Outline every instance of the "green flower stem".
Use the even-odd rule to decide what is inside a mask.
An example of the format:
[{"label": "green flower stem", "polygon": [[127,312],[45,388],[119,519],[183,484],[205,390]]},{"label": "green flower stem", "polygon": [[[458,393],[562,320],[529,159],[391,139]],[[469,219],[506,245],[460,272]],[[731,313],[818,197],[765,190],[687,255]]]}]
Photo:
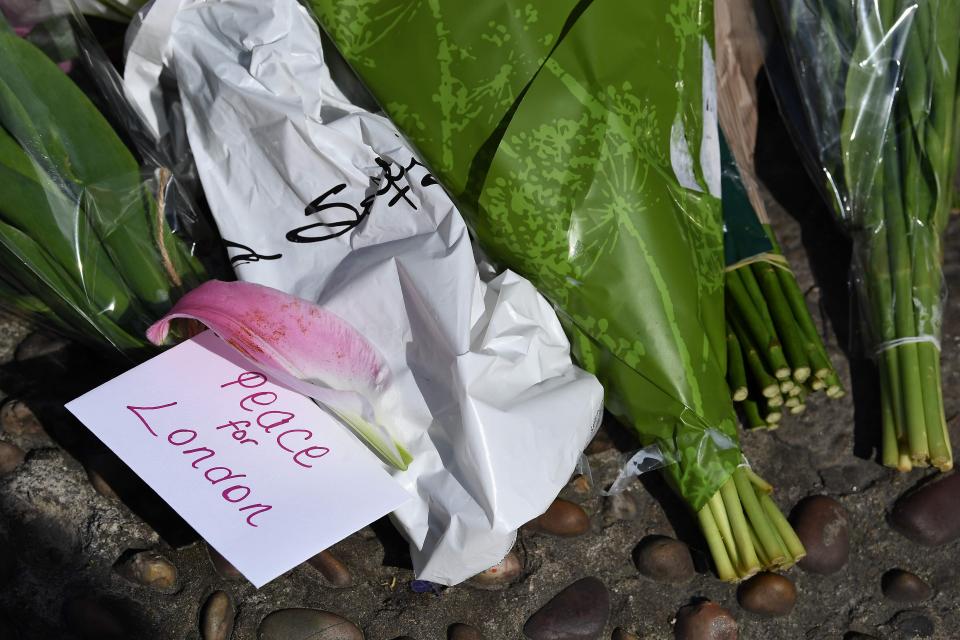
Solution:
[{"label": "green flower stem", "polygon": [[[917,335],[912,296],[913,288],[912,262],[907,234],[908,230],[903,208],[898,198],[886,198],[885,221],[889,229],[887,236],[893,287],[893,305],[894,321],[897,337],[911,337]],[[929,459],[923,395],[920,377],[917,343],[906,343],[894,348],[898,353],[900,380],[900,392],[903,396],[907,435],[911,457],[916,464]],[[886,188],[895,188],[902,191],[898,166],[898,146],[892,143],[886,145],[883,167]],[[887,135],[896,135],[891,129]]]},{"label": "green flower stem", "polygon": [[760,504],[753,486],[742,470],[738,469],[732,476],[742,505],[750,520],[752,526],[772,563],[778,563],[784,559],[784,553],[777,541],[767,517]]},{"label": "green flower stem", "polygon": [[701,530],[706,540],[719,577],[722,581],[733,582],[737,580],[737,574],[731,562],[715,520],[712,514],[712,510],[708,503],[698,511],[697,515]]},{"label": "green flower stem", "polygon": [[720,489],[697,514],[700,525],[709,547],[720,579],[733,582],[745,579],[761,570],[775,570],[792,564],[806,554],[796,535],[771,498],[772,486],[745,465],[737,468]]},{"label": "green flower stem", "polygon": [[758,403],[754,400],[748,398],[741,403],[741,407],[747,424],[746,425],[748,429],[763,428],[767,427],[767,423],[761,415]]},{"label": "green flower stem", "polygon": [[750,296],[745,287],[739,269],[726,272],[725,286],[728,297],[736,311],[738,317],[742,319],[745,330],[757,346],[762,351],[776,378],[781,379],[790,377],[790,370],[787,364],[783,349],[776,336],[771,334],[761,314],[752,303]]},{"label": "green flower stem", "polygon": [[727,376],[732,398],[736,403],[745,400],[748,394],[747,380],[743,356],[736,336],[728,329],[726,338],[727,344],[727,349],[728,363]]},{"label": "green flower stem", "polygon": [[780,511],[773,499],[767,493],[760,493],[759,500],[769,520],[775,527],[787,550],[796,562],[806,556],[806,550],[790,524]]},{"label": "green flower stem", "polygon": [[762,396],[767,398],[779,395],[780,391],[777,381],[766,369],[763,361],[749,337],[736,311],[728,310],[728,325],[733,331],[740,345],[747,369],[755,385],[760,391]]},{"label": "green flower stem", "polygon": [[780,282],[775,272],[776,268],[768,262],[757,262],[750,265],[760,285],[774,321],[777,334],[780,338],[794,378],[797,382],[804,382],[809,376],[811,371],[800,329],[796,322],[786,297],[781,289]]},{"label": "green flower stem", "polygon": [[741,468],[744,475],[749,479],[756,489],[764,493],[770,494],[773,490],[773,486],[766,481],[756,473],[748,466],[743,466]]},{"label": "green flower stem", "polygon": [[892,400],[887,376],[880,374],[881,398],[882,444],[882,465],[892,468],[898,468],[899,458],[899,447],[895,422],[892,407]]},{"label": "green flower stem", "polygon": [[753,264],[747,264],[735,270],[753,302],[753,307],[759,312],[765,325],[769,328],[771,334],[775,334],[775,324],[768,308],[768,303],[754,274],[753,268]]},{"label": "green flower stem", "polygon": [[742,496],[738,494],[738,489],[733,480],[737,475],[736,470],[731,478],[721,486],[720,492],[732,529],[736,546],[741,561],[738,566],[741,577],[747,577],[756,573],[760,570],[760,563],[750,539],[747,522],[741,500]]},{"label": "green flower stem", "polygon": [[740,562],[737,547],[733,538],[733,534],[729,520],[720,491],[719,491],[710,498],[708,503],[717,529],[726,551],[726,554],[732,564],[739,572]]},{"label": "green flower stem", "polygon": [[952,467],[952,455],[947,435],[942,426],[944,412],[942,390],[938,383],[939,377],[939,353],[934,344],[928,343],[917,343],[918,356],[920,363],[920,376],[923,393],[925,420],[930,463],[941,470],[947,470]]},{"label": "green flower stem", "polygon": [[[941,410],[940,417],[940,429],[944,441],[946,445],[947,459],[946,463],[938,467],[942,472],[953,468],[952,450],[944,412]],[[938,364],[935,370],[936,372],[936,388],[940,394],[941,408],[942,406],[942,385],[941,370]]]},{"label": "green flower stem", "polygon": [[764,548],[752,526],[748,526],[748,530],[751,543],[756,551],[759,560],[762,566],[766,568],[774,565],[774,563]]}]

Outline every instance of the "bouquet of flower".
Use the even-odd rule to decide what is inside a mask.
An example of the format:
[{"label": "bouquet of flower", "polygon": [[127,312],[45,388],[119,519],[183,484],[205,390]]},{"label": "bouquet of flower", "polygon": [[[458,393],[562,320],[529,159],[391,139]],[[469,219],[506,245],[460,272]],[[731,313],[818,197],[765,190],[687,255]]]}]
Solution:
[{"label": "bouquet of flower", "polygon": [[[143,331],[169,308],[181,293],[201,280],[203,269],[171,228],[187,205],[176,189],[168,169],[140,163],[95,104],[47,54],[16,34],[0,16],[0,141],[0,287],[5,305],[44,320],[58,329],[87,342],[110,345],[126,352],[148,347]],[[106,64],[96,72],[109,73]]]},{"label": "bouquet of flower", "polygon": [[804,554],[803,548],[768,494],[772,488],[742,465],[734,411],[725,378],[724,267],[712,39],[712,2],[696,0],[633,3],[519,2],[478,2],[467,13],[455,2],[311,0],[318,19],[382,105],[424,155],[434,173],[451,192],[490,259],[528,277],[559,310],[580,363],[604,382],[607,408],[635,428],[643,443],[651,446],[677,491],[697,514],[722,579],[734,580],[766,567],[789,565]]},{"label": "bouquet of flower", "polygon": [[952,454],[945,424],[939,360],[943,255],[942,240],[950,209],[958,144],[958,62],[960,58],[960,4],[951,0],[856,0],[844,3],[773,0],[791,71],[770,74],[781,107],[793,124],[797,140],[834,213],[854,239],[854,277],[867,323],[867,334],[880,368],[883,464],[903,470],[930,464],[943,470],[952,468]]}]

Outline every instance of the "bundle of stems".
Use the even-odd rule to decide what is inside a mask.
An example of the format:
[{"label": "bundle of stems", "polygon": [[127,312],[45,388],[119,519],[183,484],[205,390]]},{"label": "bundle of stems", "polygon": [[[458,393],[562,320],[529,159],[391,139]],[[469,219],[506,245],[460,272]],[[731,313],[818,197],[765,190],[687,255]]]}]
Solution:
[{"label": "bundle of stems", "polygon": [[806,555],[805,549],[798,537],[771,497],[773,487],[746,466],[740,466],[698,513],[698,520],[709,547],[719,578],[729,582],[744,580],[761,571],[773,571],[787,569]]},{"label": "bundle of stems", "polygon": [[958,144],[958,64],[960,53],[960,2],[940,0],[859,0],[841,5],[823,1],[803,4],[776,0],[779,20],[806,111],[810,135],[800,144],[816,143],[817,173],[823,179],[837,217],[846,224],[853,237],[856,280],[880,372],[883,464],[906,471],[915,466],[932,465],[942,470],[952,469],[952,453],[945,425],[939,357],[943,237],[951,205]]},{"label": "bundle of stems", "polygon": [[728,270],[725,277],[727,332],[727,378],[733,400],[739,404],[748,428],[777,428],[785,412],[796,414],[803,412],[807,393],[823,390],[829,398],[840,398],[845,393],[808,309],[802,292],[792,271],[774,243],[775,252]]},{"label": "bundle of stems", "polygon": [[[927,1],[914,6],[912,23],[906,33],[902,64],[900,88],[894,98],[877,171],[866,216],[871,233],[862,239],[866,290],[874,304],[882,394],[883,464],[903,470],[928,463],[942,470],[952,469],[952,453],[944,417],[939,348],[943,249],[942,238],[949,215],[953,173],[957,165],[958,65],[960,58],[960,3]],[[881,2],[880,28],[889,33],[898,14],[907,12],[903,2]],[[856,89],[863,80],[855,70],[847,84]],[[847,116],[843,130],[853,136],[854,124]],[[861,53],[866,46],[863,33],[859,46]]]},{"label": "bundle of stems", "polygon": [[144,176],[144,169],[96,106],[66,74],[36,46],[17,36],[0,15],[0,102],[0,267],[6,304],[79,339],[131,353],[149,347],[142,333],[179,295],[203,278],[203,269],[180,238],[175,237],[167,221],[173,217],[164,205],[166,179]]}]

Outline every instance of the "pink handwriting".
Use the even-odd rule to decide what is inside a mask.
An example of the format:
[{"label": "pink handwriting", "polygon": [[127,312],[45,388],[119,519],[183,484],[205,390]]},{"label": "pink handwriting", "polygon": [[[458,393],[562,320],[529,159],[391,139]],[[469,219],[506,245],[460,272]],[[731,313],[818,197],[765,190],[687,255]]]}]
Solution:
[{"label": "pink handwriting", "polygon": [[[213,486],[229,480],[238,480],[248,477],[244,473],[236,473],[226,466],[211,466],[203,472],[203,477]],[[170,445],[181,449],[193,443],[200,436],[196,430],[180,427],[170,431],[165,438]],[[220,491],[220,498],[232,504],[241,503],[249,498],[252,492],[248,485],[237,482]],[[157,432],[140,412],[164,409],[175,406],[177,401],[162,405],[141,407],[128,405],[127,409],[131,411],[154,437],[159,437]],[[199,469],[199,464],[215,456],[215,451],[208,447],[202,446],[182,450],[181,454],[190,456],[200,454],[191,461],[191,468]],[[238,511],[257,509],[245,517],[245,521],[249,526],[258,527],[253,518],[272,509],[272,506],[257,502],[240,507]]]},{"label": "pink handwriting", "polygon": [[[291,426],[280,432],[275,437],[276,445],[290,454],[294,463],[303,468],[313,468],[312,464],[305,463],[301,458],[312,460],[320,459],[331,451],[328,447],[315,444],[313,432],[307,428]],[[288,411],[272,408],[257,414],[256,423],[266,434],[273,435],[271,431],[285,426],[296,419],[295,414]],[[239,408],[251,414],[257,413],[259,407],[269,407],[279,399],[277,393],[270,391],[257,391],[239,399]],[[236,384],[245,389],[255,389],[268,382],[267,376],[259,372],[245,371],[233,380],[220,385],[221,390]],[[251,421],[237,419],[216,427],[217,430],[229,428],[233,429],[232,437],[241,443],[250,442],[259,446],[259,441],[247,437],[249,431],[252,427]],[[298,449],[299,445],[287,446],[295,442],[301,442],[304,446]]]}]

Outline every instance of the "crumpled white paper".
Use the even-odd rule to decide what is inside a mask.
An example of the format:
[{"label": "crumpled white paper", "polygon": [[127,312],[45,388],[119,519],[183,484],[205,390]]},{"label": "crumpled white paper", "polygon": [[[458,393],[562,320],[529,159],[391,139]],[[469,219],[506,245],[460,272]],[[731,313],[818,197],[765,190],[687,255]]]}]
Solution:
[{"label": "crumpled white paper", "polygon": [[[513,545],[518,527],[545,511],[570,476],[599,421],[603,391],[595,378],[572,365],[567,340],[552,308],[526,280],[508,271],[488,283],[481,282],[465,224],[452,202],[387,119],[350,104],[329,77],[316,24],[294,0],[155,0],[131,29],[125,79],[129,92],[159,136],[176,126],[165,110],[172,97],[181,101],[188,137],[207,199],[239,277],[317,302],[351,323],[385,356],[392,373],[390,431],[415,458],[406,472],[390,471],[415,498],[392,516],[409,541],[418,578],[453,585],[499,562]],[[170,96],[169,84],[176,84],[179,95]]]}]

